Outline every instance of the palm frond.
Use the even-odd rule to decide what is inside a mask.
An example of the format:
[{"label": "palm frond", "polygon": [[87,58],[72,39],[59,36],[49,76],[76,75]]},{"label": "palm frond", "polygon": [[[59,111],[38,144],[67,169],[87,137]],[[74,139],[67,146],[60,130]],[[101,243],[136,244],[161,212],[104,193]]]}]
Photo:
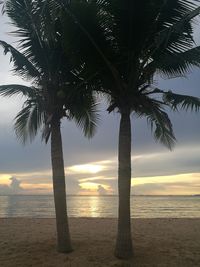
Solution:
[{"label": "palm frond", "polygon": [[151,63],[148,64],[144,70],[144,73],[146,73],[146,77],[149,73],[149,77],[153,74],[158,73],[165,77],[176,77],[183,76],[194,67],[200,67],[200,46],[196,47],[188,50],[184,52],[176,53],[165,52],[163,53],[161,52],[158,57],[154,59]]},{"label": "palm frond", "polygon": [[23,107],[20,112],[19,112],[15,118],[15,122],[14,127],[17,137],[22,143],[26,143],[28,140],[31,141],[33,140],[37,133],[39,128],[41,127],[44,122],[44,117],[45,111],[44,113],[45,106],[43,102],[43,99],[40,93],[39,89],[38,89],[34,87],[30,87],[16,84],[13,84],[9,85],[4,85],[0,86],[0,96],[6,97],[10,97],[20,95],[26,98]]},{"label": "palm frond", "polygon": [[13,72],[18,75],[25,79],[30,80],[36,79],[40,77],[40,73],[34,65],[28,60],[26,56],[25,56],[12,46],[5,42],[0,40],[0,46],[2,46],[4,50],[4,54],[10,53],[11,54],[10,61],[11,62],[13,63]]},{"label": "palm frond", "polygon": [[95,97],[91,95],[86,95],[88,96],[81,96],[78,99],[76,95],[76,99],[77,103],[75,106],[74,104],[68,109],[69,113],[69,119],[73,119],[77,125],[83,132],[85,136],[89,138],[93,137],[96,131],[97,126],[99,122],[98,105],[98,104]]},{"label": "palm frond", "polygon": [[[99,71],[101,68],[105,70],[105,72],[109,72],[111,80],[116,84],[116,88],[120,87],[119,86],[120,80],[118,77],[118,71],[114,64],[109,60],[113,55],[114,50],[112,50],[110,46],[111,42],[107,37],[107,33],[105,33],[105,27],[102,26],[103,22],[101,18],[102,16],[101,10],[99,10],[99,3],[94,1],[71,1],[70,5],[67,1],[60,0],[55,1],[61,4],[62,12],[61,20],[63,27],[62,36],[65,52],[72,55],[72,59],[79,64],[87,64],[91,71],[89,75],[93,74]],[[80,48],[79,41],[82,43]],[[70,39],[70,42],[67,41]]]},{"label": "palm frond", "polygon": [[149,98],[146,98],[146,103],[144,103],[145,105],[138,106],[135,110],[136,114],[140,117],[146,117],[147,121],[150,126],[152,132],[154,132],[154,137],[156,141],[158,141],[164,145],[171,150],[174,147],[176,140],[173,130],[173,127],[171,122],[166,112],[161,108],[161,104]]},{"label": "palm frond", "polygon": [[14,84],[9,84],[7,85],[1,85],[0,88],[0,96],[9,97],[11,97],[15,95],[19,95],[30,98],[35,98],[39,96],[39,91],[38,89],[34,87],[30,87],[22,85]]},{"label": "palm frond", "polygon": [[[191,30],[192,29],[189,30],[190,27],[188,23],[190,23],[193,18],[197,17],[200,13],[200,7],[196,5],[197,4],[193,1],[187,1],[181,0],[179,1],[175,1],[185,6],[185,11],[181,13],[180,12],[181,17],[174,17],[174,21],[170,24],[167,24],[165,28],[159,32],[157,34],[155,40],[157,48],[164,45],[166,48],[169,44],[170,40],[176,36],[183,36],[183,38],[187,38],[188,36],[188,42],[190,38],[191,42],[193,40],[191,34],[190,36]],[[188,33],[186,30],[188,25],[188,31],[189,29]],[[175,45],[173,48],[177,51]],[[187,46],[187,43],[184,43],[185,46]]]},{"label": "palm frond", "polygon": [[15,118],[15,122],[14,127],[17,138],[24,144],[28,141],[30,141],[30,142],[34,139],[37,134],[39,129],[41,128],[44,123],[44,111],[40,105],[36,102],[31,100],[27,100],[24,105],[24,106]]},{"label": "palm frond", "polygon": [[11,33],[21,39],[20,40],[19,43],[20,44],[19,48],[24,54],[35,66],[40,67],[41,62],[46,60],[46,55],[42,40],[42,15],[41,15],[45,1],[19,0],[7,0],[4,5],[4,11],[11,21],[12,25],[17,28],[17,29]]},{"label": "palm frond", "polygon": [[168,104],[173,110],[182,109],[186,110],[190,109],[192,111],[196,111],[196,112],[200,111],[200,98],[192,96],[186,95],[176,94],[171,91],[170,91],[163,93],[163,98],[164,102]]}]

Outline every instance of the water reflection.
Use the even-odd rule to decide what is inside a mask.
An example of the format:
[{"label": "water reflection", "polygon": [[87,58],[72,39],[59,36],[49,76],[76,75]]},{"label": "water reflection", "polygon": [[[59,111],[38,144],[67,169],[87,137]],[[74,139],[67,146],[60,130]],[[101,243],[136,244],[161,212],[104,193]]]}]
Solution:
[{"label": "water reflection", "polygon": [[98,216],[98,212],[99,208],[101,210],[101,202],[99,198],[95,196],[88,197],[82,196],[84,197],[77,197],[76,202],[73,201],[73,198],[69,198],[69,204],[68,202],[69,212],[71,216],[84,217],[100,217]]},{"label": "water reflection", "polygon": [[[200,197],[180,197],[176,196],[170,197],[161,197],[135,196],[131,198],[131,214],[132,218],[159,218],[161,217],[182,218],[186,217],[191,218],[193,217],[200,218]],[[54,207],[53,196],[21,196],[0,196],[0,217],[42,217],[44,218],[55,217],[55,212]],[[118,199],[116,196],[67,196],[68,214],[71,217],[117,217]]]},{"label": "water reflection", "polygon": [[5,217],[6,213],[7,215],[8,205],[8,200],[9,196],[0,196],[0,217]]},{"label": "water reflection", "polygon": [[68,197],[68,210],[69,216],[74,217],[116,217],[117,215],[117,199],[116,197],[108,196],[75,196],[71,197]]},{"label": "water reflection", "polygon": [[29,196],[15,195],[12,195],[8,196],[0,196],[0,217],[44,217],[46,218],[55,216],[53,200],[53,196]]},{"label": "water reflection", "polygon": [[20,203],[21,202],[17,201],[16,196],[15,196],[9,195],[11,196],[7,196],[7,206],[6,213],[8,217],[14,217],[16,216],[16,212],[21,209]]},{"label": "water reflection", "polygon": [[101,208],[100,202],[100,198],[95,196],[92,196],[90,199],[89,205],[90,207],[88,214],[87,218],[88,217],[99,217],[97,216],[98,214],[99,208]]}]

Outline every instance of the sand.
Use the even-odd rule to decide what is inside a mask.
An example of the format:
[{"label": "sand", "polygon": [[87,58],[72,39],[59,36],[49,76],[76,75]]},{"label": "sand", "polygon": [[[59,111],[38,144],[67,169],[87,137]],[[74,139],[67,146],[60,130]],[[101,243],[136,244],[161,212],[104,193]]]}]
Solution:
[{"label": "sand", "polygon": [[56,240],[55,229],[55,219],[49,219],[7,218],[9,219],[0,219],[0,267],[26,267],[30,266],[67,267],[128,267],[132,266],[137,267],[153,267],[157,266],[162,267],[190,267],[200,266],[200,219],[133,219],[133,226],[134,258],[130,261],[121,261],[116,259],[113,255],[113,250],[115,241],[116,225],[116,219],[98,219],[76,218],[69,219],[73,242],[74,252],[68,254],[60,254],[56,252],[55,244]]}]

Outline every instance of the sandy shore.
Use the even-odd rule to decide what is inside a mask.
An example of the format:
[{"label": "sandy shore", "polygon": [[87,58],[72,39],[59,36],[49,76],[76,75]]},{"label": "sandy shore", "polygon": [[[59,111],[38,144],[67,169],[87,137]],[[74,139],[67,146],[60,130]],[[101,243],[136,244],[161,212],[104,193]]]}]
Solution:
[{"label": "sandy shore", "polygon": [[0,267],[8,267],[49,266],[56,267],[111,267],[129,267],[127,266],[141,267],[145,266],[152,267],[178,267],[194,267],[200,266],[200,219],[133,219],[133,239],[135,250],[134,258],[128,262],[117,260],[113,255],[116,227],[116,219],[86,219],[82,218],[78,219],[70,219],[70,224],[73,242],[74,250],[71,254],[66,255],[57,253],[55,249],[55,219],[31,219],[14,218],[10,219],[0,219]]}]

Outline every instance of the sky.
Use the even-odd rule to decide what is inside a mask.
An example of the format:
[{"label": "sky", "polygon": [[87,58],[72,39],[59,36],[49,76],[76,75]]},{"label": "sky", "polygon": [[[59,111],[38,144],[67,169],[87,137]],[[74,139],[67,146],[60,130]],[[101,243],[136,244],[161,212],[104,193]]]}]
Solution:
[{"label": "sky", "polygon": [[[139,119],[133,114],[131,118],[132,124],[132,193],[140,195],[183,195],[200,194],[200,114],[182,112],[176,113],[169,113],[171,119],[174,126],[174,131],[178,141],[175,148],[172,152],[154,141],[153,137],[145,119]],[[93,139],[87,140],[73,122],[62,120],[62,130],[63,144],[67,190],[67,194],[92,195],[117,194],[117,155],[119,120],[120,118],[118,113],[107,114],[105,104],[100,111],[101,118],[97,132]],[[41,142],[41,137],[39,134],[33,143],[23,146],[16,138],[13,128],[14,118],[22,106],[24,99],[20,97],[7,99],[0,97],[0,195],[21,194],[52,194],[52,187],[50,151],[50,146]],[[181,78],[166,80],[159,78],[157,80],[157,86],[164,89],[200,97],[200,69],[193,69],[186,78]],[[8,56],[3,56],[3,51],[0,47],[0,85],[13,83],[27,84],[18,77],[12,74]],[[9,42],[16,47],[15,39],[7,33],[12,30],[6,18],[0,15],[0,39]],[[196,42],[200,44],[200,32],[197,24],[197,29],[195,35]]]}]

